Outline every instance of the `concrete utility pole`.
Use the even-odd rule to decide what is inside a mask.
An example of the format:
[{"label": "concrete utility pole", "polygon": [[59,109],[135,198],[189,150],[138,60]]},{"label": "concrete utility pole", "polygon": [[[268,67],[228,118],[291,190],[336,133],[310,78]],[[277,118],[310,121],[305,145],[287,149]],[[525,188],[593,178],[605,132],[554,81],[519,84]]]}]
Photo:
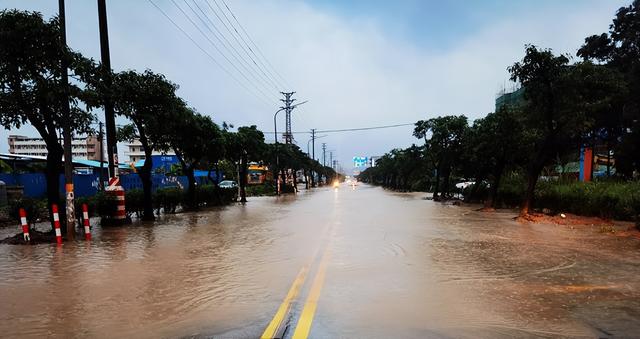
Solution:
[{"label": "concrete utility pole", "polygon": [[104,139],[103,124],[100,120],[99,125],[98,139],[100,146],[100,152],[99,156],[100,164],[99,183],[99,187],[101,191],[104,191],[105,187],[104,186],[104,182],[105,182],[103,174],[104,170],[104,143],[103,141]]},{"label": "concrete utility pole", "polygon": [[333,151],[330,151],[330,164],[332,169],[334,168],[333,155]]},{"label": "concrete utility pole", "polygon": [[[117,167],[117,151],[116,134],[115,117],[113,104],[110,98],[106,97],[104,101],[105,119],[107,143],[108,165],[109,177],[113,178],[118,176]],[[102,65],[107,73],[105,80],[105,84],[107,88],[110,88],[112,83],[110,74],[111,70],[108,32],[106,6],[105,0],[97,0],[98,6],[99,31],[100,35],[101,59]]]},{"label": "concrete utility pole", "polygon": [[312,159],[315,159],[315,133],[316,129],[311,129],[312,133]]},{"label": "concrete utility pole", "polygon": [[326,166],[326,143],[322,143],[323,159],[323,166]]},{"label": "concrete utility pole", "polygon": [[[72,160],[73,156],[72,151],[72,139],[71,122],[69,101],[68,66],[64,57],[61,64],[62,72],[62,83],[64,95],[62,106],[63,122],[64,170],[66,199],[66,226],[67,240],[73,240],[75,237],[75,228],[76,224],[74,206],[73,166]],[[65,0],[59,0],[59,13],[61,41],[63,47],[67,48],[66,35]]]},{"label": "concrete utility pole", "polygon": [[285,144],[291,144],[293,140],[291,125],[291,111],[295,108],[291,105],[296,99],[291,98],[295,92],[281,92],[285,97],[285,99],[279,99],[284,103],[284,107],[286,114],[286,124],[284,137],[285,139]]}]

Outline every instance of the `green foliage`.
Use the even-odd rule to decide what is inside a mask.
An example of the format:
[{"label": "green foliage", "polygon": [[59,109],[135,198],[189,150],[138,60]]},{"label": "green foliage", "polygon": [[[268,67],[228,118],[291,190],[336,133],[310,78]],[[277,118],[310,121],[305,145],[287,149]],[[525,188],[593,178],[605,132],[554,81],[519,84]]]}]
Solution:
[{"label": "green foliage", "polygon": [[19,222],[20,218],[19,211],[20,208],[24,208],[26,212],[27,216],[27,220],[30,225],[35,223],[41,220],[46,220],[49,218],[48,213],[47,204],[46,200],[41,199],[27,198],[21,198],[23,199],[13,200],[9,201],[8,209],[10,218]]},{"label": "green foliage", "polygon": [[635,220],[640,213],[640,182],[589,182],[555,183],[545,182],[540,184],[536,191],[536,206],[548,208],[555,212],[568,212],[583,215],[624,220]]},{"label": "green foliage", "polygon": [[[90,125],[96,117],[87,110],[80,107],[80,103],[87,100],[88,94],[83,85],[93,74],[94,67],[93,62],[70,50],[62,43],[59,19],[55,18],[45,21],[40,13],[15,10],[1,10],[0,18],[0,125],[7,129],[19,128],[27,123],[33,126],[43,139],[48,151],[46,168],[48,205],[59,202],[59,187],[58,174],[61,164],[63,151],[58,132],[66,121],[73,132],[84,133],[91,131]],[[65,74],[63,64],[67,65],[68,75],[77,80],[66,84]]]},{"label": "green foliage", "polygon": [[198,187],[198,202],[200,206],[213,206],[224,205],[236,200],[237,198],[237,189],[233,188],[220,188],[214,185],[203,185]]},{"label": "green foliage", "polygon": [[87,204],[89,212],[89,217],[108,217],[112,216],[115,212],[117,208],[117,202],[116,197],[105,192],[98,192],[94,195],[89,197],[76,197],[74,201],[75,205],[75,209],[77,216],[77,220],[82,220],[82,204]]},{"label": "green foliage", "polygon": [[511,172],[504,177],[498,188],[498,195],[496,198],[496,206],[502,206],[511,208],[519,206],[524,198],[526,187],[526,181],[524,176],[519,172]]},{"label": "green foliage", "polygon": [[469,134],[469,130],[467,118],[462,115],[460,116],[443,116],[426,120],[421,120],[416,123],[413,135],[417,138],[425,140],[425,150],[427,154],[434,166],[436,173],[434,189],[434,199],[439,199],[440,183],[441,176],[443,180],[442,191],[442,195],[449,196],[450,178],[452,173],[456,166],[460,164],[460,158],[464,149],[464,145]]},{"label": "green foliage", "polygon": [[15,10],[2,10],[0,16],[0,89],[0,124],[7,129],[18,128],[28,122],[37,130],[47,143],[48,148],[58,144],[56,129],[61,128],[63,121],[72,121],[71,127],[74,131],[82,133],[90,130],[90,124],[95,117],[78,106],[78,99],[84,99],[84,90],[77,84],[70,84],[68,90],[71,96],[71,117],[63,116],[62,106],[66,104],[64,100],[66,91],[62,81],[62,64],[63,60],[69,65],[70,75],[84,81],[86,68],[91,65],[91,61],[68,49],[61,43],[59,21],[55,17],[46,22],[40,13]]},{"label": "green foliage", "polygon": [[182,189],[178,188],[165,188],[156,190],[153,201],[155,209],[157,210],[159,215],[161,209],[166,213],[175,213],[178,206],[180,206],[184,201],[184,193]]},{"label": "green foliage", "polygon": [[377,184],[397,190],[427,190],[430,184],[429,169],[424,166],[424,147],[413,145],[406,149],[395,149],[384,155],[376,161],[376,167],[369,168],[362,172],[359,177],[361,181]]},{"label": "green foliage", "polygon": [[171,127],[171,131],[166,134],[168,144],[175,152],[181,164],[183,173],[188,177],[188,183],[187,198],[185,208],[194,209],[198,207],[196,183],[194,171],[205,159],[209,159],[210,164],[218,161],[223,153],[225,147],[222,131],[219,126],[212,121],[211,117],[197,113],[194,109],[187,106],[183,103],[177,107],[177,113],[175,123]]},{"label": "green foliage", "polygon": [[609,109],[603,110],[599,116],[600,124],[600,131],[595,136],[603,140],[609,149],[615,150],[616,158],[616,173],[629,178],[633,176],[634,171],[640,171],[640,95],[640,32],[640,0],[634,0],[631,5],[619,8],[608,32],[587,37],[584,44],[578,51],[577,55],[586,60],[594,60],[602,63],[609,69],[618,71],[622,76],[620,83],[621,87],[626,87],[626,90],[620,92],[615,105]]},{"label": "green foliage", "polygon": [[127,214],[130,215],[134,214],[138,217],[142,217],[144,210],[144,195],[143,190],[139,189],[132,189],[125,192],[125,206]]},{"label": "green foliage", "polygon": [[247,186],[246,191],[247,196],[271,196],[275,195],[275,185],[273,181],[268,181],[263,184],[257,185],[251,185]]}]

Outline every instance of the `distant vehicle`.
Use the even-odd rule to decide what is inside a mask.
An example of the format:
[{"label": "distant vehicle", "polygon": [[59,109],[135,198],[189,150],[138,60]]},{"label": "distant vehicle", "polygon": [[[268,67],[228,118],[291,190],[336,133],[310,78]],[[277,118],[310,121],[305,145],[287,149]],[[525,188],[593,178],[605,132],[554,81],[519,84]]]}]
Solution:
[{"label": "distant vehicle", "polygon": [[238,186],[236,182],[231,180],[226,180],[222,181],[217,185],[221,188],[237,188]]}]

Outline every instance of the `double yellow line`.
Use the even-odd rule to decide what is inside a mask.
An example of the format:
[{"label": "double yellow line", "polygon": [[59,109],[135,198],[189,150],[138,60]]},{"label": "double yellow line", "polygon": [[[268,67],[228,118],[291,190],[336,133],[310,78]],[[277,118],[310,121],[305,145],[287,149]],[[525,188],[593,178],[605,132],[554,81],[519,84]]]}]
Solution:
[{"label": "double yellow line", "polygon": [[[327,245],[325,249],[302,312],[292,337],[294,339],[306,339],[309,334],[325,278],[326,274],[326,269],[329,259],[329,246]],[[261,337],[263,339],[270,339],[275,338],[281,328],[283,323],[299,293],[309,272],[310,264],[303,267],[297,275],[284,300]]]}]

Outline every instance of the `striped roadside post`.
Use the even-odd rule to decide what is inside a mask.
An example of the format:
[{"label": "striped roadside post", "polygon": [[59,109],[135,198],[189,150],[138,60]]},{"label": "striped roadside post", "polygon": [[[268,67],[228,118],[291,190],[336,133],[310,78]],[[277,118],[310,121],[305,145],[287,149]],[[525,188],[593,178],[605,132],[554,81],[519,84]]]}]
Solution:
[{"label": "striped roadside post", "polygon": [[82,204],[83,217],[83,221],[85,234],[85,239],[87,240],[91,240],[90,222],[89,219],[88,207],[87,204]]},{"label": "striped roadside post", "polygon": [[26,212],[24,208],[20,208],[19,210],[19,214],[23,233],[23,237],[26,242],[30,241],[29,226],[27,220],[27,216]]},{"label": "striped roadside post", "polygon": [[55,233],[56,237],[57,244],[60,245],[62,244],[62,240],[59,217],[58,208],[57,204],[52,204],[52,212],[53,216]]},{"label": "striped roadside post", "polygon": [[113,216],[112,215],[113,219],[119,222],[123,222],[126,221],[125,195],[124,188],[120,185],[120,181],[118,177],[115,177],[110,179],[108,187],[105,190],[111,195],[115,197],[116,203],[116,209]]}]

